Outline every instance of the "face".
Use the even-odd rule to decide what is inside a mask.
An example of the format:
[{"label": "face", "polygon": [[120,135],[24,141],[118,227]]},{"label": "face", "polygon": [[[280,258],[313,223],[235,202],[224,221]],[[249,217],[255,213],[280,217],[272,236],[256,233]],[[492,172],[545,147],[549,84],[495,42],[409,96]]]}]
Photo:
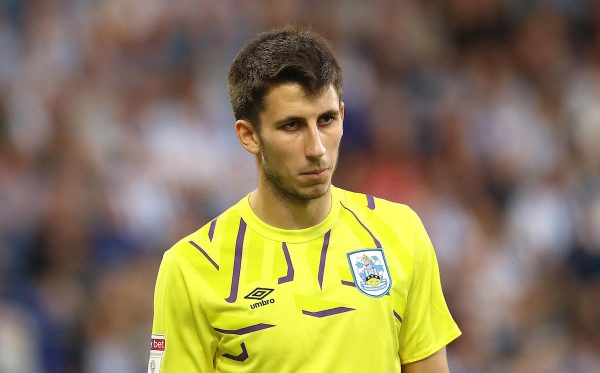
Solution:
[{"label": "face", "polygon": [[259,145],[259,177],[279,196],[295,202],[307,202],[323,196],[329,191],[332,176],[336,165],[340,143],[343,131],[343,105],[332,85],[316,95],[308,95],[300,84],[290,83],[272,87],[266,96],[264,108],[260,115],[260,130],[257,134]]}]

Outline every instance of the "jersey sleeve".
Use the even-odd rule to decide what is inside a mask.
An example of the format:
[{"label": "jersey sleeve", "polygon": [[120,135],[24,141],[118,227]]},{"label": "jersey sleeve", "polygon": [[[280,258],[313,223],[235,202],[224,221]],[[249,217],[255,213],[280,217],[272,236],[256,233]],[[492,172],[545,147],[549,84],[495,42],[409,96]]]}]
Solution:
[{"label": "jersey sleeve", "polygon": [[[153,337],[164,338],[164,350],[157,362],[157,351],[153,351],[151,345],[151,353],[149,365],[149,373],[154,365],[153,373],[177,373],[181,372],[200,373],[207,373],[214,372],[213,359],[216,348],[216,342],[213,332],[209,327],[198,300],[191,297],[185,277],[185,259],[178,257],[178,253],[172,249],[165,253],[159,269],[155,291],[154,302],[154,314],[152,331]],[[153,355],[155,360],[153,364]]]},{"label": "jersey sleeve", "polygon": [[442,290],[438,265],[433,246],[419,217],[413,212],[415,221],[414,240],[414,260],[413,275],[407,299],[407,304],[399,333],[399,352],[402,364],[410,363],[421,360],[431,355],[462,334],[451,315],[445,301]]}]

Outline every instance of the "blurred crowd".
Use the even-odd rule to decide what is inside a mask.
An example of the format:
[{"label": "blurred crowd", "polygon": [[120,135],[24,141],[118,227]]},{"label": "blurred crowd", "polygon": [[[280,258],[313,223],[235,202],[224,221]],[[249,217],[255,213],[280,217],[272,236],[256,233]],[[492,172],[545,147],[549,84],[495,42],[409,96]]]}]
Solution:
[{"label": "blurred crowd", "polygon": [[308,25],[329,38],[344,70],[346,115],[341,157],[334,181],[339,186],[409,204],[421,215],[437,250],[447,301],[464,334],[448,348],[452,372],[600,372],[600,2],[591,0],[518,1],[492,0],[306,0],[212,0],[0,0],[0,352],[0,372],[15,373],[126,373],[146,370],[155,276],[163,251],[184,235],[200,227],[254,188],[254,162],[236,142],[225,83],[227,69],[238,49],[258,32],[289,23]]}]

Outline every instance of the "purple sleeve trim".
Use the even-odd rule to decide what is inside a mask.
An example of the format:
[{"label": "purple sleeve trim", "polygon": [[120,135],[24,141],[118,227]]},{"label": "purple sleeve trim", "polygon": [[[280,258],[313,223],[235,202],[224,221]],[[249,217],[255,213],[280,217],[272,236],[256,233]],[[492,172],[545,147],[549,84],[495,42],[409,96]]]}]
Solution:
[{"label": "purple sleeve trim", "polygon": [[238,329],[234,330],[230,330],[217,328],[212,328],[216,331],[223,334],[228,334],[241,335],[250,333],[258,331],[276,326],[274,325],[268,324],[264,324],[260,323],[262,324],[258,324]]},{"label": "purple sleeve trim", "polygon": [[325,233],[324,238],[323,244],[321,252],[319,267],[318,276],[318,280],[320,288],[322,291],[322,286],[324,274],[327,250],[329,245],[331,230],[330,230]]},{"label": "purple sleeve trim", "polygon": [[193,241],[190,240],[189,243],[201,252],[214,267],[218,270],[219,270],[219,266],[208,254],[208,253],[197,244]]},{"label": "purple sleeve trim", "polygon": [[285,242],[283,242],[282,245],[283,252],[286,260],[287,266],[287,272],[286,276],[278,278],[278,284],[280,284],[288,282],[293,281],[295,272],[291,260],[290,256],[289,251]]},{"label": "purple sleeve trim", "polygon": [[381,244],[373,234],[362,222],[352,210],[347,207],[342,203],[341,202],[342,207],[350,212],[358,222],[369,234],[372,238],[377,248],[381,248],[382,247]]},{"label": "purple sleeve trim", "polygon": [[356,287],[356,284],[354,282],[350,281],[341,280],[341,283],[344,285],[349,286]]},{"label": "purple sleeve trim", "polygon": [[210,241],[212,242],[216,225],[217,219],[215,218],[216,219],[212,220],[210,225],[208,234],[209,240]]},{"label": "purple sleeve trim", "polygon": [[403,321],[401,316],[394,310],[393,313],[396,318],[397,319],[402,323]]},{"label": "purple sleeve trim", "polygon": [[236,241],[234,263],[231,286],[230,295],[229,297],[225,299],[228,303],[232,303],[236,301],[238,292],[239,281],[241,268],[242,255],[244,236],[245,238],[246,224],[245,222],[241,217],[237,236]]},{"label": "purple sleeve trim", "polygon": [[242,350],[242,353],[238,355],[224,354],[222,356],[229,359],[241,362],[246,360],[249,357],[245,344],[243,343],[242,342],[240,346]]},{"label": "purple sleeve trim", "polygon": [[367,207],[372,210],[376,209],[375,208],[375,204],[374,197],[371,195],[366,195],[367,201]]},{"label": "purple sleeve trim", "polygon": [[302,314],[315,317],[320,318],[326,317],[338,314],[355,310],[356,309],[345,307],[338,307],[334,308],[320,311],[314,312],[303,310],[302,309]]}]

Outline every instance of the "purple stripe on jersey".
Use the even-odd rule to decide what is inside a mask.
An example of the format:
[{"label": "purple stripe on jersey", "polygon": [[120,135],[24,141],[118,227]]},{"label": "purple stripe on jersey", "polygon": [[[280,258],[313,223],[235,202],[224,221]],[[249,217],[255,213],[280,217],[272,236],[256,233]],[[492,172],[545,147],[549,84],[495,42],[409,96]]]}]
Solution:
[{"label": "purple stripe on jersey", "polygon": [[350,281],[341,280],[341,283],[344,285],[349,286],[356,287],[356,284],[354,282]]},{"label": "purple stripe on jersey", "polygon": [[334,308],[320,311],[314,312],[303,310],[302,311],[303,314],[319,318],[330,316],[338,314],[355,310],[356,309],[345,307],[338,307]]},{"label": "purple stripe on jersey", "polygon": [[276,326],[274,325],[260,323],[262,324],[258,324],[238,329],[234,330],[230,330],[217,328],[212,328],[216,331],[220,333],[226,334],[230,334],[241,335],[250,333],[258,331]]},{"label": "purple stripe on jersey", "polygon": [[208,235],[209,241],[213,242],[212,241],[213,237],[217,219],[215,218],[216,219],[212,220],[210,225]]},{"label": "purple stripe on jersey", "polygon": [[394,309],[393,313],[396,318],[401,322],[403,322],[402,318]]},{"label": "purple stripe on jersey", "polygon": [[244,343],[241,343],[240,348],[241,346],[242,352],[242,353],[238,355],[224,354],[222,356],[233,360],[241,362],[246,360],[249,356],[246,348]]},{"label": "purple stripe on jersey", "polygon": [[230,295],[229,297],[225,299],[228,303],[232,303],[236,301],[237,297],[239,282],[241,267],[242,253],[244,237],[245,237],[246,225],[245,221],[240,217],[240,223],[236,240],[235,252],[234,263],[231,286]]},{"label": "purple stripe on jersey", "polygon": [[381,248],[382,247],[380,242],[377,239],[372,233],[362,222],[352,210],[347,207],[342,203],[341,202],[342,207],[343,207],[351,213],[362,227],[367,231],[372,238],[377,248]]},{"label": "purple stripe on jersey", "polygon": [[285,242],[283,242],[282,245],[283,252],[286,260],[287,266],[287,275],[278,279],[278,284],[280,284],[288,282],[293,281],[294,277],[294,270],[293,266],[287,246]]},{"label": "purple stripe on jersey", "polygon": [[372,210],[376,209],[375,208],[375,204],[374,197],[371,195],[366,195],[367,201],[367,207]]},{"label": "purple stripe on jersey", "polygon": [[208,255],[206,251],[193,241],[190,241],[188,242],[201,252],[216,269],[219,270],[219,267],[217,263]]},{"label": "purple stripe on jersey", "polygon": [[318,276],[318,280],[320,288],[322,291],[322,286],[324,274],[327,250],[328,249],[331,230],[330,230],[326,233],[325,234],[323,244],[321,252],[319,267]]}]

